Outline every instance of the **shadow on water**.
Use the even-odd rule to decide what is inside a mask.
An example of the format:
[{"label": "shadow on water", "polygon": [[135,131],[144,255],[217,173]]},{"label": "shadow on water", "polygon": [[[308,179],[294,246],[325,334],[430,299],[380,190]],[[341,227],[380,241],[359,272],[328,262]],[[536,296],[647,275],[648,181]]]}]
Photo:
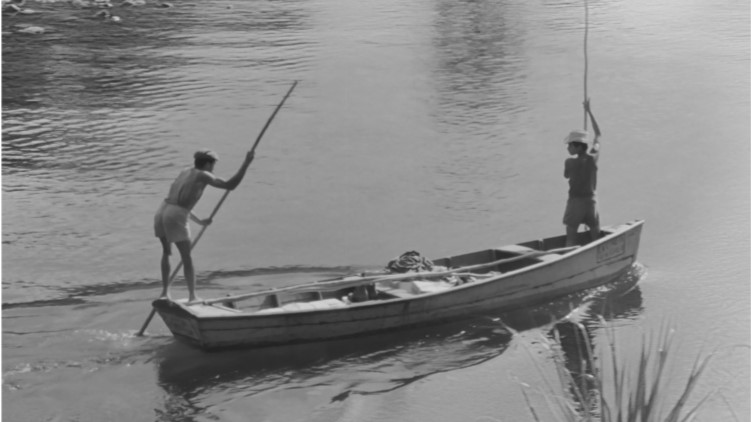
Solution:
[{"label": "shadow on water", "polygon": [[[207,353],[176,341],[157,349],[156,356],[159,383],[176,403],[192,403],[202,396],[216,392],[238,391],[243,396],[254,396],[263,392],[318,387],[330,387],[339,393],[331,393],[330,402],[344,401],[351,395],[378,394],[395,390],[436,373],[447,372],[480,364],[503,354],[513,337],[507,327],[518,332],[535,329],[548,330],[575,310],[583,309],[593,319],[601,317],[608,320],[636,315],[641,311],[641,293],[636,285],[643,273],[636,269],[632,273],[608,285],[572,294],[542,305],[512,312],[483,314],[469,319],[436,326],[407,329],[389,333],[323,342],[265,348]],[[179,406],[181,412],[190,411]]]},{"label": "shadow on water", "polygon": [[[529,125],[516,122],[527,108],[526,101],[518,101],[526,95],[526,79],[529,73],[524,55],[528,26],[519,23],[527,21],[522,6],[508,1],[440,0],[434,3],[433,24],[435,31],[431,46],[434,52],[431,76],[436,93],[432,116],[436,129],[442,134],[436,141],[445,143],[446,152],[433,166],[438,181],[433,188],[438,194],[436,205],[452,211],[456,219],[475,218],[478,212],[490,214],[497,213],[488,197],[502,197],[508,194],[497,182],[517,178],[522,172],[507,147],[528,136],[517,131]],[[485,152],[481,157],[471,152],[479,149]],[[482,180],[495,181],[486,184]]]},{"label": "shadow on water", "polygon": [[525,76],[520,56],[520,46],[523,40],[525,27],[518,24],[520,17],[518,8],[504,2],[448,1],[441,1],[436,3],[435,24],[437,31],[434,42],[438,57],[438,65],[435,69],[441,107],[447,119],[441,122],[449,126],[461,124],[465,134],[467,123],[471,126],[482,126],[476,117],[478,113],[484,114],[484,124],[493,124],[507,112],[515,112],[520,106],[512,100],[511,91],[520,89],[519,85]]}]

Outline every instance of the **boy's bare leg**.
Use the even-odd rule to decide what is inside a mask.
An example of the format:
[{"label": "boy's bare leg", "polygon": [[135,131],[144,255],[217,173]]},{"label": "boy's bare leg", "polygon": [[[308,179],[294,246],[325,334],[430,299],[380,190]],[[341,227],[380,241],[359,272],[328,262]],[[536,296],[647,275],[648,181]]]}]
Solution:
[{"label": "boy's bare leg", "polygon": [[170,244],[165,237],[159,237],[160,241],[162,245],[163,252],[161,260],[161,272],[163,287],[160,298],[164,298],[171,299],[169,292],[169,283],[170,263],[169,259],[171,254],[171,248]]},{"label": "boy's bare leg", "polygon": [[175,243],[181,255],[185,277],[189,294],[189,303],[194,302],[198,300],[195,293],[195,280],[194,269],[191,254],[191,244],[190,240],[186,240]]},{"label": "boy's bare leg", "polygon": [[577,239],[578,225],[567,225],[566,228],[566,247],[575,246],[577,246]]},{"label": "boy's bare leg", "polygon": [[600,237],[600,225],[590,226],[590,233],[591,241],[595,241],[599,239]]}]

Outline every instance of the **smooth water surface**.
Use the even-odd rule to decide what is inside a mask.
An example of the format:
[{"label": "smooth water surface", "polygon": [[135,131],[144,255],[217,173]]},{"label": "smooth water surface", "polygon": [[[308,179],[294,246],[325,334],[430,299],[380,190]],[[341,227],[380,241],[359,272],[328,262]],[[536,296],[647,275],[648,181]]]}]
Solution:
[{"label": "smooth water surface", "polygon": [[[166,8],[151,0],[145,6],[111,8],[121,23],[92,19],[97,10],[65,2],[27,0],[36,14],[3,15],[2,160],[3,411],[8,420],[51,421],[246,421],[379,421],[533,420],[521,393],[523,381],[542,389],[542,377],[555,378],[550,355],[537,339],[549,334],[552,322],[578,307],[596,343],[604,341],[598,315],[604,315],[636,354],[640,336],[668,324],[677,330],[673,392],[678,390],[697,354],[716,353],[693,399],[712,393],[700,412],[701,420],[751,420],[749,401],[750,288],[749,237],[749,6],[747,2],[590,0],[588,95],[603,132],[598,195],[603,225],[645,218],[636,291],[588,292],[515,315],[493,315],[448,325],[355,340],[267,350],[205,354],[176,342],[157,317],[144,338],[134,337],[159,290],[159,245],[152,233],[152,216],[172,180],[199,147],[212,147],[221,157],[215,172],[229,178],[294,79],[299,84],[262,139],[245,181],[230,194],[194,251],[201,297],[280,286],[380,267],[407,249],[436,257],[559,234],[567,187],[563,177],[564,135],[582,125],[584,4],[580,2],[459,0],[365,1],[310,0],[177,2]],[[194,212],[208,217],[222,193],[208,190]],[[47,30],[39,35],[17,33],[18,24],[34,24]],[[517,335],[502,328],[518,318]],[[174,295],[187,295],[182,281],[176,282]]]}]

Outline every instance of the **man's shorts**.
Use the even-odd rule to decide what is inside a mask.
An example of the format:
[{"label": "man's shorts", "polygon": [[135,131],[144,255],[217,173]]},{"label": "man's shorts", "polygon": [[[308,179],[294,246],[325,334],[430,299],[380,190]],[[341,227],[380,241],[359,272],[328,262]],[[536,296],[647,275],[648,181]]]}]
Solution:
[{"label": "man's shorts", "polygon": [[589,198],[569,198],[566,207],[563,219],[563,224],[567,226],[578,226],[581,224],[585,224],[590,228],[595,227],[599,227],[599,215],[597,209],[597,202],[595,197]]},{"label": "man's shorts", "polygon": [[190,211],[177,205],[168,204],[164,201],[157,211],[154,218],[154,229],[156,237],[165,237],[169,242],[174,243],[186,240],[190,240],[190,230],[188,222]]}]

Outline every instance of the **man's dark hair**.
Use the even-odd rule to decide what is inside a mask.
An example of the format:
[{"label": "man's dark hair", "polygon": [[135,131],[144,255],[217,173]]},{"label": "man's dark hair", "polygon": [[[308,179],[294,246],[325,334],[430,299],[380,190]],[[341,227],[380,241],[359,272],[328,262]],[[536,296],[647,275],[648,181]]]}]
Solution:
[{"label": "man's dark hair", "polygon": [[584,150],[586,153],[587,148],[587,144],[582,142],[574,141],[570,143],[573,144],[575,148],[579,150]]},{"label": "man's dark hair", "polygon": [[199,156],[194,159],[194,165],[196,168],[200,168],[204,166],[205,164],[210,163],[215,163],[216,161],[215,159],[209,156]]}]

